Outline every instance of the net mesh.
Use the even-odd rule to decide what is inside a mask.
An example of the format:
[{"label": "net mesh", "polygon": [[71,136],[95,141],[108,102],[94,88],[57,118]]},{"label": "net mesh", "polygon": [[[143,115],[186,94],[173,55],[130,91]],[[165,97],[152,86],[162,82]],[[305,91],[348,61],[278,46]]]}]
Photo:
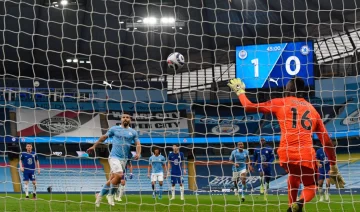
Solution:
[{"label": "net mesh", "polygon": [[[320,114],[331,138],[335,141],[340,171],[347,183],[344,189],[329,188],[330,199],[318,194],[305,208],[310,211],[356,211],[360,204],[358,197],[360,185],[358,175],[360,146],[359,142],[358,59],[360,40],[358,29],[358,0],[337,1],[333,0],[279,1],[208,0],[204,1],[166,0],[5,0],[0,2],[0,56],[1,66],[0,125],[1,155],[0,162],[1,200],[0,209],[7,211],[43,210],[47,211],[106,210],[144,211],[157,210],[183,211],[187,210],[206,211],[232,210],[267,211],[288,209],[286,172],[279,166],[276,149],[279,145],[280,129],[275,115],[245,112],[234,93],[226,86],[229,80],[237,76],[246,82],[248,98],[256,103],[285,95],[283,88],[294,75],[304,78],[310,90],[307,99]],[[127,169],[125,195],[114,207],[110,207],[104,197],[99,209],[95,204],[95,198],[110,177],[111,168],[107,159],[112,148],[112,138],[99,146],[94,154],[87,155],[86,150],[113,126],[120,124],[121,114],[125,111],[132,115],[131,127],[137,131],[142,145],[142,154],[139,160],[129,159],[134,170]],[[233,165],[229,161],[238,141],[243,141],[252,161],[261,137],[265,138],[270,149],[274,150],[275,161],[270,163],[270,186],[263,195],[259,168],[254,164],[255,171],[247,174],[245,186],[233,184]],[[168,160],[174,144],[178,144],[185,156],[182,182],[185,192],[185,200],[181,200],[180,187],[176,185],[175,200],[171,200],[174,174],[165,172],[162,199],[159,199],[160,185],[155,186],[155,200],[148,172],[149,159],[155,146],[159,147],[162,155]],[[167,67],[167,56],[177,51],[185,57],[185,65],[177,71]],[[31,171],[36,161],[26,157],[26,144],[32,144],[41,168]],[[34,189],[32,180],[36,180],[37,201],[24,201],[27,189],[32,199]],[[134,157],[137,148],[132,144],[129,150]],[[28,169],[20,170],[24,163],[30,163]],[[320,146],[315,137],[315,147]],[[246,200],[242,201],[242,189]]]}]

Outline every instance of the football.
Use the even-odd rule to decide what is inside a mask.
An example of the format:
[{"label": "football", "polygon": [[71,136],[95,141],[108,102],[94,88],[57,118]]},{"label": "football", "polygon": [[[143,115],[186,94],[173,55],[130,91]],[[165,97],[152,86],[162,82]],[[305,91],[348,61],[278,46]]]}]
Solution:
[{"label": "football", "polygon": [[185,63],[184,56],[181,54],[177,52],[170,54],[167,59],[168,67],[171,69],[177,70],[183,67],[184,63]]}]

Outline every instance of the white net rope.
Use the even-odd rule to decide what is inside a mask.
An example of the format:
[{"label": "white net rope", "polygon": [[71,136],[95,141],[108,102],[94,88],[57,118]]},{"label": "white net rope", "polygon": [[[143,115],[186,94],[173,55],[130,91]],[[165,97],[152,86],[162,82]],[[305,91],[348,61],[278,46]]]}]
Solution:
[{"label": "white net rope", "polygon": [[[360,39],[358,29],[358,1],[308,0],[303,2],[295,1],[191,0],[35,0],[0,0],[0,60],[1,64],[0,127],[1,154],[0,161],[0,198],[3,202],[0,209],[12,211],[39,210],[53,211],[100,210],[116,210],[137,211],[166,210],[175,211],[194,210],[199,211],[240,210],[259,211],[287,209],[287,173],[279,166],[277,151],[281,134],[276,116],[259,112],[245,112],[237,97],[226,85],[233,77],[241,78],[246,84],[248,98],[253,102],[264,102],[270,99],[283,96],[286,83],[294,76],[302,77],[310,91],[306,99],[312,103],[321,116],[331,138],[335,141],[340,171],[345,179],[346,187],[340,190],[330,187],[331,198],[324,203],[319,194],[307,205],[309,211],[349,211],[358,209],[360,202],[356,195],[360,190],[358,175],[359,143],[358,59]],[[122,201],[109,208],[105,197],[99,209],[95,205],[95,195],[101,191],[110,176],[111,168],[107,160],[113,139],[109,139],[97,149],[96,154],[87,155],[86,150],[112,127],[121,124],[121,114],[128,111],[132,117],[131,127],[137,131],[142,147],[142,158],[133,160],[136,150],[134,143],[130,146],[132,174],[127,166],[125,194]],[[238,142],[243,142],[249,152],[248,157],[252,162],[261,137],[265,138],[275,158],[270,164],[270,184],[264,197],[259,167],[253,163],[254,172],[248,172],[245,185],[234,184],[231,155]],[[154,201],[152,185],[148,176],[149,160],[155,147],[159,147],[161,153],[168,161],[174,144],[178,144],[185,157],[182,164],[177,157],[172,164],[183,165],[181,182],[185,191],[185,200],[180,199],[180,188],[176,185],[176,199],[169,201],[172,196],[173,173],[163,173],[167,176],[162,187],[156,184]],[[26,146],[30,142],[40,164],[40,172],[29,170],[21,171],[19,161],[28,162]],[[176,51],[185,57],[185,66],[176,70],[168,67],[167,57]],[[31,199],[34,191],[31,179],[36,179],[37,202],[23,202],[27,186]],[[30,170],[37,162],[31,159]],[[316,148],[321,146],[315,137]],[[24,183],[30,179],[29,186]]]}]

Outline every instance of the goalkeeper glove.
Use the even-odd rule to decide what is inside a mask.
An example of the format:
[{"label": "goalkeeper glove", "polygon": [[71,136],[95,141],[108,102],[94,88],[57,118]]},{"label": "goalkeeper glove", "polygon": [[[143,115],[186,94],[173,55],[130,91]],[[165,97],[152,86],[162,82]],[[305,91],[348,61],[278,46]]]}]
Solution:
[{"label": "goalkeeper glove", "polygon": [[134,174],[130,173],[130,177],[128,178],[132,179],[133,177],[133,175]]},{"label": "goalkeeper glove", "polygon": [[330,166],[330,173],[329,171],[330,178],[330,182],[331,184],[336,186],[336,188],[344,188],[345,182],[338,169],[338,166],[337,165],[334,165]]},{"label": "goalkeeper glove", "polygon": [[233,78],[235,79],[231,79],[230,81],[227,85],[239,96],[241,94],[245,93],[245,85],[243,81],[242,83],[242,80],[238,78]]}]

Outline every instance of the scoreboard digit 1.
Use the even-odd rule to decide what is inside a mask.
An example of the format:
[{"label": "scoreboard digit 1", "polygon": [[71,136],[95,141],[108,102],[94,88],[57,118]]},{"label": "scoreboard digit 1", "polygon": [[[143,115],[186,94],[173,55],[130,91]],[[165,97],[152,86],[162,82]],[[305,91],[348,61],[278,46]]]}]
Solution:
[{"label": "scoreboard digit 1", "polygon": [[236,77],[242,79],[245,83],[247,88],[259,88],[282,87],[294,76],[302,77],[305,81],[308,87],[314,84],[313,52],[313,44],[310,40],[306,42],[285,43],[267,44],[262,45],[240,46],[236,46]]}]

